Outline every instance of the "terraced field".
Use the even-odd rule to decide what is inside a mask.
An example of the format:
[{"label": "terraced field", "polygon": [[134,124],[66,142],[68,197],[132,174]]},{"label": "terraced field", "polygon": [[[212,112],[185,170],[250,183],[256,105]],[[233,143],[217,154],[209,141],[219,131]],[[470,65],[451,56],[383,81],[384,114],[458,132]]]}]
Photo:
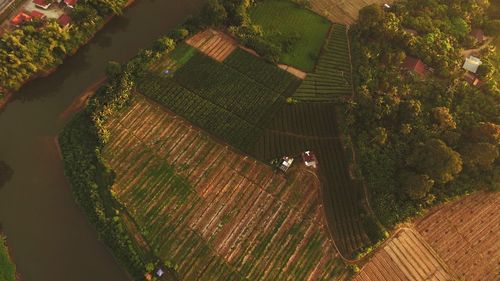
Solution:
[{"label": "terraced field", "polygon": [[369,243],[369,239],[363,228],[364,219],[362,205],[362,191],[358,183],[353,181],[350,177],[345,154],[336,124],[335,108],[333,104],[320,103],[310,104],[285,105],[282,110],[276,114],[266,132],[254,147],[252,154],[265,161],[285,155],[298,155],[305,150],[312,150],[318,158],[323,190],[323,200],[328,218],[329,225],[338,248],[344,256],[349,257],[357,250]]},{"label": "terraced field", "polygon": [[330,35],[324,47],[313,72],[307,74],[306,78],[302,83],[293,96],[296,100],[304,102],[332,102],[338,99],[352,94],[351,79],[351,67],[349,51],[349,46],[346,26],[341,24],[333,24]]},{"label": "terraced field", "polygon": [[372,4],[376,4],[381,5],[385,3],[391,3],[394,1],[388,0],[348,0],[350,1],[342,0],[341,1],[335,0],[311,0],[310,2],[312,10],[324,16],[333,22],[337,22],[345,24],[352,24],[358,17],[358,13],[360,9],[368,5]]},{"label": "terraced field", "polygon": [[224,61],[237,47],[236,41],[231,37],[219,31],[211,29],[207,29],[187,39],[186,43],[198,49],[203,53],[220,62]]},{"label": "terraced field", "polygon": [[416,228],[456,274],[463,280],[500,280],[500,192],[488,193],[480,192],[455,202],[443,205],[416,223]]},{"label": "terraced field", "polygon": [[[188,46],[181,46],[181,51],[174,50],[171,56],[165,60],[172,70],[167,74],[161,71],[161,67],[156,66],[152,69],[157,70],[145,76],[138,84],[139,91],[161,103],[171,110],[211,133],[236,147],[245,151],[254,144],[260,134],[261,128],[267,124],[273,115],[285,102],[287,96],[291,95],[297,86],[299,80],[290,74],[264,61],[241,50],[237,50],[227,59],[227,63],[218,62]],[[239,59],[244,60],[245,64],[238,63]]]},{"label": "terraced field", "polygon": [[421,236],[420,234],[410,229],[405,229],[400,232],[390,240],[371,258],[370,262],[363,267],[361,271],[352,281],[378,281],[401,280],[426,280],[445,281],[456,280],[447,266]]},{"label": "terraced field", "polygon": [[327,234],[319,192],[320,183],[315,173],[297,164],[285,178],[270,168],[249,157],[240,155],[183,120],[138,96],[129,109],[122,112],[109,122],[111,137],[104,154],[117,176],[113,191],[132,216],[145,239],[161,258],[172,261],[177,265],[181,280],[334,280],[342,278],[344,266]]}]

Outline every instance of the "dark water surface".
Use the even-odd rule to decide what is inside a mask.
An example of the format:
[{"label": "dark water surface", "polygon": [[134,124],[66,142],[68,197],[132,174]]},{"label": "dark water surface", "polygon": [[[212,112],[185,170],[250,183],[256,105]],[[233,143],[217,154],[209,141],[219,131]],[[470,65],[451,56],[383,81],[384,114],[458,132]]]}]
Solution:
[{"label": "dark water surface", "polygon": [[84,47],[74,56],[67,59],[62,67],[49,77],[36,80],[26,86],[0,115],[0,158],[13,169],[14,173],[10,181],[0,189],[0,220],[4,233],[8,236],[10,249],[23,281],[109,281],[130,280],[125,272],[115,261],[103,244],[99,242],[95,231],[88,223],[84,215],[74,202],[69,185],[65,179],[55,140],[64,123],[61,119],[61,115],[77,96],[91,84],[103,76],[106,62],[110,60],[125,61],[135,54],[141,48],[147,47],[159,36],[182,21],[190,14],[196,14],[204,0],[138,0],[135,4],[126,10],[123,16],[113,19],[88,45]]}]

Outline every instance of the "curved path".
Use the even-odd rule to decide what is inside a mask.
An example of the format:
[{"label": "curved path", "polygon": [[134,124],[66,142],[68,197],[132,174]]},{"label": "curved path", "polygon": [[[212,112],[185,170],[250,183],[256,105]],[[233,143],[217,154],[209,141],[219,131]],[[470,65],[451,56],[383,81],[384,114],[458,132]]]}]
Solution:
[{"label": "curved path", "polygon": [[4,232],[8,237],[11,251],[23,281],[114,281],[129,280],[127,274],[120,268],[106,248],[98,240],[94,229],[88,224],[84,215],[73,201],[70,188],[65,179],[55,140],[65,121],[61,115],[74,99],[90,85],[103,75],[106,62],[110,60],[125,61],[168,30],[184,20],[188,15],[196,13],[204,1],[200,0],[172,0],[150,1],[140,0],[126,10],[123,16],[114,19],[87,45],[74,56],[66,60],[63,66],[49,77],[33,81],[24,87],[0,115],[0,159],[6,162],[14,171],[13,177],[0,191],[0,220]]}]

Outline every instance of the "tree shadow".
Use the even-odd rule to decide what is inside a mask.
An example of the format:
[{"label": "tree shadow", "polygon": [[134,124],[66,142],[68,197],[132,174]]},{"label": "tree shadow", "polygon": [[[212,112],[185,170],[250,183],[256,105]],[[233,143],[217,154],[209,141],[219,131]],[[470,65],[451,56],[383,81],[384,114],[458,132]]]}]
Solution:
[{"label": "tree shadow", "polygon": [[1,161],[0,162],[0,188],[2,188],[11,178],[14,172],[11,167],[6,164],[5,162]]}]

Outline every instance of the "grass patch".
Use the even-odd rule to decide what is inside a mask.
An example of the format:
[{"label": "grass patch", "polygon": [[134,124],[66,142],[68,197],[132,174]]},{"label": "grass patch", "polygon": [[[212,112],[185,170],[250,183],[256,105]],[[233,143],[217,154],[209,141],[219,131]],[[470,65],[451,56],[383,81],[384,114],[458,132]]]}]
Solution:
[{"label": "grass patch", "polygon": [[287,64],[306,71],[312,71],[324,42],[330,26],[330,22],[326,19],[288,0],[271,0],[260,2],[249,10],[252,23],[262,26],[266,39],[282,46],[283,50],[280,60],[282,63]]},{"label": "grass patch", "polygon": [[15,281],[16,279],[16,268],[15,266],[10,259],[8,251],[4,237],[0,235],[0,281]]}]

